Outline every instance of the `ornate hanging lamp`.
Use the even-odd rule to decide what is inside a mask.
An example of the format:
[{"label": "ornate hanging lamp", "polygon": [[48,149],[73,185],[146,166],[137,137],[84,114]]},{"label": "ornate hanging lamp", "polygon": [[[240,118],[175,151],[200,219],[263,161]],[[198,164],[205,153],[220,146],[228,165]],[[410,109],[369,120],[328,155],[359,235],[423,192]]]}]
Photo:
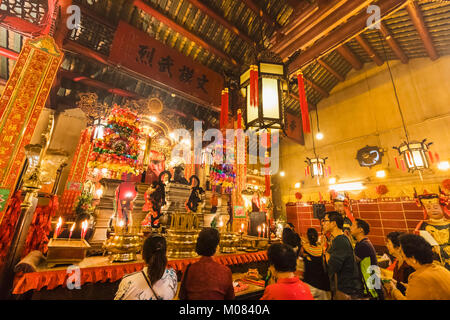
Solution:
[{"label": "ornate hanging lamp", "polygon": [[246,123],[245,121],[246,128],[255,128],[256,130],[267,129],[284,129],[283,90],[287,84],[285,78],[285,68],[282,63],[260,62],[256,65],[253,65],[240,76],[240,84],[243,95],[246,97]]},{"label": "ornate hanging lamp", "polygon": [[[429,168],[429,160],[427,154],[428,149],[432,142],[426,143],[427,139],[423,139],[421,142],[415,141],[411,141],[409,137],[403,113],[401,108],[396,86],[394,80],[387,55],[386,50],[384,46],[383,41],[381,41],[385,55],[385,58],[393,88],[396,100],[397,105],[401,119],[404,132],[406,140],[398,147],[392,147],[397,150],[402,158],[401,161],[402,168],[406,169],[407,168],[409,172],[413,173],[418,172],[421,180],[423,180],[422,171]],[[397,168],[399,168],[398,161],[395,157]]]}]

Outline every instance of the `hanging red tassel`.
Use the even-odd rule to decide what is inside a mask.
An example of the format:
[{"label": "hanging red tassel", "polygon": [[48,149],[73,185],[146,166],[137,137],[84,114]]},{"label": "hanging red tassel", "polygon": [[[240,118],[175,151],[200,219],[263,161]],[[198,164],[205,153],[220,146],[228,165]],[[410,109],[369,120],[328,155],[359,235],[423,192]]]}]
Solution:
[{"label": "hanging red tassel", "polygon": [[428,151],[428,153],[431,163],[434,163],[434,160],[433,155],[431,151]]},{"label": "hanging red tassel", "polygon": [[301,112],[303,127],[303,132],[307,133],[311,132],[308,107],[306,96],[304,82],[303,75],[302,71],[297,74],[298,85],[299,95],[299,100]]},{"label": "hanging red tassel", "polygon": [[436,151],[435,156],[436,162],[440,162],[440,159],[438,154]]},{"label": "hanging red tassel", "polygon": [[331,166],[328,166],[328,174],[331,175]]},{"label": "hanging red tassel", "polygon": [[396,165],[397,169],[400,169],[397,157],[394,157],[394,158]]},{"label": "hanging red tassel", "polygon": [[258,108],[259,104],[259,94],[258,73],[258,67],[254,65],[250,66],[250,106],[256,108]]},{"label": "hanging red tassel", "polygon": [[403,171],[407,171],[406,170],[405,164],[403,159],[400,160],[401,166]]},{"label": "hanging red tassel", "polygon": [[229,97],[228,88],[226,88],[222,91],[221,100],[221,112],[220,127],[221,129],[225,129],[227,127],[228,123],[228,117],[229,101]]},{"label": "hanging red tassel", "polygon": [[307,173],[307,168],[305,168],[305,178],[308,174]]}]

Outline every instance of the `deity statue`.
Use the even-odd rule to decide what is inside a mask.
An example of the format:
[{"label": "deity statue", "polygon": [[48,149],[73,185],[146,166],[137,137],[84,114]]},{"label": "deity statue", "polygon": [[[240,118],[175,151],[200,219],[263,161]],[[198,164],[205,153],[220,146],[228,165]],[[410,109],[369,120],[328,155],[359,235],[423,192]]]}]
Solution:
[{"label": "deity statue", "polygon": [[418,196],[416,190],[414,195],[418,206],[423,207],[424,219],[416,226],[415,233],[418,234],[422,230],[427,231],[435,240],[439,246],[439,257],[443,265],[450,271],[450,223],[448,210],[446,208],[449,203],[449,196],[446,194],[439,188],[439,194],[431,194],[425,193]]},{"label": "deity statue", "polygon": [[147,190],[144,195],[145,203],[142,210],[144,212],[148,212],[145,218],[142,222],[142,225],[146,226],[150,226],[153,228],[159,228],[160,226],[161,208],[166,204],[165,197],[165,186],[162,180],[162,176],[167,172],[163,171],[159,176],[157,181],[154,181]]},{"label": "deity statue", "polygon": [[192,175],[189,182],[191,185],[193,180],[196,180],[197,183],[196,186],[192,187],[191,193],[188,200],[186,204],[189,210],[195,213],[197,213],[199,205],[199,204],[203,202],[202,196],[206,193],[205,192],[199,185],[200,185],[200,181],[198,177],[194,175]]},{"label": "deity statue", "polygon": [[189,181],[185,178],[184,173],[185,168],[184,167],[183,165],[179,165],[179,166],[174,167],[174,176],[172,182],[188,185],[189,185]]}]

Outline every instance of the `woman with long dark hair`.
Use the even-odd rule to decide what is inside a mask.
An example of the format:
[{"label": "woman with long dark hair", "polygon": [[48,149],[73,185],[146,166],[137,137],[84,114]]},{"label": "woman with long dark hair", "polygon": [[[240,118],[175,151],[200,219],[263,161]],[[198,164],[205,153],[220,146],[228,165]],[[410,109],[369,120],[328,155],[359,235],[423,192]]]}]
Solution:
[{"label": "woman with long dark hair", "polygon": [[304,276],[303,281],[308,285],[315,300],[330,300],[331,296],[329,280],[323,265],[323,252],[322,247],[318,241],[319,236],[317,230],[313,228],[309,228],[307,231],[307,242],[302,245],[301,254],[303,256],[304,266]]},{"label": "woman with long dark hair", "polygon": [[115,300],[171,300],[175,297],[177,290],[177,276],[175,271],[171,268],[167,268],[166,241],[164,237],[156,233],[151,235],[144,241],[142,256],[147,266],[140,271],[124,276],[116,293]]}]

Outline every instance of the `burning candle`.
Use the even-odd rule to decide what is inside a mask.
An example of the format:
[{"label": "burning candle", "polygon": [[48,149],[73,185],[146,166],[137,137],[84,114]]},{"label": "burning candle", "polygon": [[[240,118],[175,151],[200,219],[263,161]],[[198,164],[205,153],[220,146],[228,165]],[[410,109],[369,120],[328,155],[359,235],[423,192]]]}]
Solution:
[{"label": "burning candle", "polygon": [[266,230],[266,226],[263,222],[262,235],[262,237],[265,238]]},{"label": "burning candle", "polygon": [[244,229],[244,223],[241,224],[240,232],[243,233]]},{"label": "burning candle", "polygon": [[224,230],[222,230],[224,225],[222,219],[219,224],[219,231],[221,232]]},{"label": "burning candle", "polygon": [[74,222],[70,230],[69,240],[70,240],[75,227],[75,223]]},{"label": "burning candle", "polygon": [[262,236],[261,235],[261,226],[258,226],[257,229],[258,233],[258,237]]},{"label": "burning candle", "polygon": [[53,237],[55,239],[57,238],[60,232],[60,231],[62,224],[62,219],[63,218],[59,217],[58,222],[55,229]]},{"label": "burning candle", "polygon": [[119,226],[118,231],[118,232],[122,231],[123,233],[123,228],[125,223],[124,222],[123,220],[120,220],[118,224],[118,228]]},{"label": "burning candle", "polygon": [[85,219],[82,223],[82,239],[84,239],[87,231],[88,225],[88,221],[86,220]]}]

